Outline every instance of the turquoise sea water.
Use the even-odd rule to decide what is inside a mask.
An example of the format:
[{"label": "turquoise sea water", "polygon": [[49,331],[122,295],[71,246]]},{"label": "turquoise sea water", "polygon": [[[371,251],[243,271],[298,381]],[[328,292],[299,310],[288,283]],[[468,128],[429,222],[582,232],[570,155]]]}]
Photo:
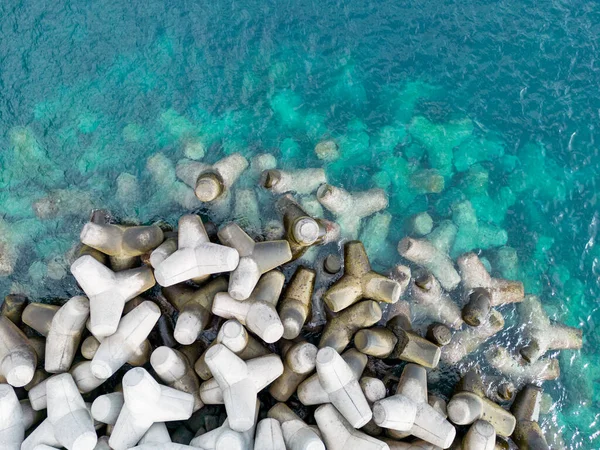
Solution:
[{"label": "turquoise sea water", "polygon": [[[386,244],[370,250],[380,270],[399,260],[395,246],[404,233],[403,222],[412,212],[429,211],[435,221],[461,216],[453,205],[468,198],[478,219],[480,233],[464,232],[453,253],[480,247],[497,274],[521,279],[530,293],[540,294],[550,317],[584,329],[584,350],[560,354],[561,378],[543,385],[557,406],[542,419],[545,428],[562,434],[567,448],[600,449],[597,421],[600,415],[599,295],[600,247],[596,242],[600,221],[598,201],[600,158],[597,145],[600,114],[600,63],[596,59],[600,42],[600,4],[578,1],[364,1],[143,1],[45,2],[35,0],[0,3],[0,272],[0,293],[25,292],[36,298],[65,297],[77,292],[64,256],[73,246],[92,207],[106,208],[123,220],[146,222],[162,219],[172,222],[187,209],[178,203],[174,165],[187,155],[206,153],[203,161],[211,162],[236,151],[249,157],[266,151],[277,155],[279,168],[321,167],[312,149],[324,137],[334,137],[340,146],[341,159],[325,165],[330,182],[354,191],[379,186],[389,192],[392,223]],[[503,267],[494,248],[505,245],[516,250],[519,267]],[[424,174],[435,175],[436,185],[422,187]],[[515,328],[509,325],[504,339],[514,339]],[[510,320],[513,309],[502,310]]]}]

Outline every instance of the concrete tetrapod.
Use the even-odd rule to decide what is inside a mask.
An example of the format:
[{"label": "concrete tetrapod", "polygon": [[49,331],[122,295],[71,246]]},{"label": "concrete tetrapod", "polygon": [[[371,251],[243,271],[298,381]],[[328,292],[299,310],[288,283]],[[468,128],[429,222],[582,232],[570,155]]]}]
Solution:
[{"label": "concrete tetrapod", "polygon": [[315,368],[318,349],[312,344],[305,341],[301,341],[294,344],[290,342],[286,342],[288,345],[288,349],[285,353],[283,374],[272,383],[269,389],[269,393],[279,402],[286,402],[296,391],[299,384],[304,381]]},{"label": "concrete tetrapod", "polygon": [[461,280],[460,276],[456,270],[452,261],[448,255],[440,250],[428,240],[406,237],[399,242],[398,247],[398,251],[401,256],[418,265],[432,274],[439,282],[444,289],[448,291],[452,291],[457,287]]},{"label": "concrete tetrapod", "polygon": [[492,307],[508,303],[522,302],[524,298],[524,285],[520,282],[491,277],[487,270],[479,258],[475,253],[468,253],[460,256],[457,260],[457,263],[465,290],[469,291],[478,288],[482,288],[487,289],[490,295],[490,302]]},{"label": "concrete tetrapod", "polygon": [[492,367],[505,376],[520,384],[525,383],[530,383],[557,379],[560,375],[560,367],[558,359],[552,358],[543,358],[531,363],[527,363],[525,359],[520,355],[514,355],[506,348],[502,346],[492,347],[485,353],[486,360]]},{"label": "concrete tetrapod", "polygon": [[253,448],[255,431],[259,408],[259,402],[257,399],[254,406],[255,414],[251,427],[244,431],[236,431],[231,428],[228,418],[220,427],[198,436],[193,439],[189,444],[194,448],[200,447],[204,450],[252,450]]},{"label": "concrete tetrapod", "polygon": [[37,362],[37,355],[29,341],[23,332],[11,321],[5,317],[0,316],[0,376],[4,378],[8,384],[14,387],[22,387],[28,384],[33,378]]},{"label": "concrete tetrapod", "polygon": [[165,423],[163,422],[157,422],[152,425],[140,440],[138,445],[149,444],[170,444],[172,441]]},{"label": "concrete tetrapod", "polygon": [[320,185],[327,182],[325,170],[321,168],[308,168],[291,171],[287,171],[276,169],[266,170],[261,174],[260,185],[272,192],[276,194],[283,194],[287,192],[294,192],[298,194],[310,194],[317,190]]},{"label": "concrete tetrapod", "polygon": [[351,193],[340,187],[336,187],[329,184],[322,184],[317,191],[317,198],[320,203],[336,217],[336,221],[341,225],[343,235],[350,238],[356,238],[360,227],[361,220],[381,210],[385,209],[388,205],[388,199],[386,193],[381,189],[372,189],[365,191]]},{"label": "concrete tetrapod", "polygon": [[577,350],[581,348],[583,344],[582,335],[582,330],[557,323],[552,323],[544,310],[538,297],[534,296],[527,296],[523,302],[519,304],[518,309],[521,323],[524,325],[524,336],[530,342],[520,349],[520,353],[525,360],[530,363],[534,363],[547,352],[553,350],[573,349]]},{"label": "concrete tetrapod", "polygon": [[[381,427],[412,435],[445,449],[451,445],[456,435],[456,429],[444,418],[446,417],[429,405],[427,393],[427,374],[424,367],[414,364],[407,364],[404,369],[395,395],[375,402],[373,406],[373,418],[375,423]],[[394,437],[404,437],[404,434],[389,433]]]},{"label": "concrete tetrapod", "polygon": [[230,319],[223,323],[218,333],[216,338],[211,344],[200,356],[194,364],[194,370],[202,380],[208,380],[212,378],[210,370],[206,364],[205,359],[206,352],[213,346],[221,343],[227,347],[245,361],[272,353],[268,349],[255,338],[246,331],[245,327],[236,320]]},{"label": "concrete tetrapod", "polygon": [[248,161],[240,153],[235,153],[218,161],[211,166],[205,166],[201,172],[196,175],[196,178],[194,191],[198,199],[203,202],[212,202],[224,195],[228,194],[232,186],[248,166]]},{"label": "concrete tetrapod", "polygon": [[312,245],[322,245],[338,240],[340,233],[340,226],[334,222],[320,218],[313,218],[302,208],[289,193],[279,198],[276,204],[276,208],[283,217],[283,224],[285,232],[285,237],[290,245],[293,260],[301,257]]},{"label": "concrete tetrapod", "polygon": [[12,386],[8,384],[0,384],[0,448],[7,450],[20,450],[24,440],[25,426],[22,407]]},{"label": "concrete tetrapod", "polygon": [[401,285],[396,281],[372,271],[371,266],[364,245],[359,241],[350,241],[344,245],[344,275],[326,291],[323,297],[324,301],[332,311],[338,312],[354,304],[362,298],[389,303],[394,303],[398,301],[401,291]]},{"label": "concrete tetrapod", "polygon": [[278,421],[281,425],[283,436],[287,450],[325,450],[325,447],[319,435],[314,428],[309,426],[303,421],[284,403],[276,403],[268,412],[267,416]]},{"label": "concrete tetrapod", "polygon": [[335,407],[330,404],[326,404],[319,407],[315,412],[315,419],[320,430],[328,450],[389,450],[389,446],[384,442],[359,431],[354,428]]},{"label": "concrete tetrapod", "polygon": [[350,424],[353,428],[360,428],[369,422],[372,417],[372,413],[364,394],[361,389],[358,380],[355,378],[351,368],[337,352],[336,350],[330,347],[326,347],[319,350],[317,355],[316,366],[319,381],[324,390],[328,394],[330,401],[335,407]]},{"label": "concrete tetrapod", "polygon": [[146,266],[118,272],[114,272],[89,255],[84,255],[77,259],[71,266],[71,271],[78,283],[89,299],[90,305],[90,330],[97,338],[106,337],[114,334],[119,324],[125,303],[149,289],[156,284],[152,270]]},{"label": "concrete tetrapod", "polygon": [[256,385],[250,376],[247,364],[225,346],[221,344],[217,344],[208,351],[205,357],[206,362],[223,393],[224,402],[227,413],[229,426],[233,431],[245,432],[255,425],[257,394]]},{"label": "concrete tetrapod", "polygon": [[283,339],[294,339],[298,337],[303,326],[306,321],[310,311],[312,298],[316,276],[315,271],[299,266],[290,281],[278,306],[279,316],[282,322],[284,328]]},{"label": "concrete tetrapod", "polygon": [[363,328],[369,327],[377,323],[382,318],[382,312],[378,302],[368,300],[359,302],[347,308],[333,318],[328,321],[324,329],[319,342],[319,348],[330,347],[334,348],[338,352],[342,352],[350,342],[357,331]]},{"label": "concrete tetrapod", "polygon": [[153,351],[150,360],[150,364],[160,379],[170,387],[190,394],[194,396],[194,412],[200,409],[204,405],[200,398],[199,390],[200,384],[198,377],[185,355],[178,351],[162,345]]},{"label": "concrete tetrapod", "polygon": [[494,309],[492,309],[486,322],[477,327],[468,327],[462,330],[456,331],[453,335],[451,341],[441,349],[441,359],[448,364],[455,364],[469,354],[475,351],[477,348],[491,337],[504,328],[504,319],[501,313]]},{"label": "concrete tetrapod", "polygon": [[234,300],[246,300],[251,294],[262,275],[291,260],[292,256],[291,250],[288,242],[284,240],[256,242],[236,224],[232,222],[221,228],[218,233],[219,238],[224,244],[234,248],[239,254],[239,263],[230,275],[228,293]]},{"label": "concrete tetrapod", "polygon": [[126,373],[122,381],[124,398],[125,402],[121,410],[109,440],[110,447],[116,450],[125,450],[135,446],[154,423],[189,419],[192,414],[194,405],[194,399],[192,395],[158,384],[144,368],[134,368]]},{"label": "concrete tetrapod", "polygon": [[426,318],[444,324],[453,329],[460,329],[463,324],[463,320],[461,316],[461,310],[448,294],[444,292],[438,280],[432,275],[425,272],[417,276],[410,283],[411,311],[413,316],[417,319]]},{"label": "concrete tetrapod", "polygon": [[[246,363],[248,370],[248,375],[254,384],[256,391],[259,392],[269,385],[283,373],[283,364],[279,356],[275,354],[269,354],[252,359],[247,360]],[[224,398],[223,391],[215,378],[212,378],[202,384],[199,391],[202,401],[207,404],[224,404]]]},{"label": "concrete tetrapod", "polygon": [[156,248],[162,243],[164,238],[162,229],[158,225],[144,226],[128,226],[105,223],[88,222],[83,227],[80,236],[81,243],[110,256],[111,266],[116,270],[130,269],[136,262],[136,257],[144,254]]},{"label": "concrete tetrapod", "polygon": [[[458,425],[469,425],[480,419],[487,421],[494,427],[497,435],[507,437],[513,433],[516,421],[514,416],[500,406],[485,397],[482,386],[483,385],[479,376],[476,372],[472,371],[463,376],[461,390],[454,394],[447,406],[448,417],[454,423]],[[475,379],[473,381],[469,380],[465,381],[467,376]]]},{"label": "concrete tetrapod", "polygon": [[274,343],[282,337],[284,329],[276,309],[277,304],[285,279],[284,275],[278,271],[271,271],[262,276],[249,297],[243,301],[236,300],[228,293],[222,292],[215,295],[212,310],[213,314],[226,319],[235,319],[267,343]]},{"label": "concrete tetrapod", "polygon": [[266,418],[257,423],[254,445],[254,448],[264,450],[286,450],[286,445],[283,436],[281,425],[276,419]]},{"label": "concrete tetrapod", "polygon": [[195,215],[184,215],[179,219],[178,240],[178,246],[177,250],[161,262],[155,269],[154,273],[156,280],[161,286],[166,287],[192,279],[212,274],[233,271],[238,265],[240,256],[237,250],[227,246],[211,243],[205,228],[199,216]]},{"label": "concrete tetrapod", "polygon": [[59,373],[68,371],[71,367],[74,358],[78,348],[86,322],[89,316],[90,308],[89,300],[83,296],[78,296],[72,298],[63,305],[53,317],[46,341],[45,354],[45,370],[49,373]]},{"label": "concrete tetrapod", "polygon": [[511,409],[516,419],[516,424],[515,431],[512,436],[520,449],[531,450],[549,450],[550,448],[539,425],[540,406],[542,399],[542,392],[541,388],[531,385],[527,385],[518,393],[512,406]]},{"label": "concrete tetrapod", "polygon": [[92,418],[80,393],[71,375],[67,373],[54,376],[48,380],[47,387],[48,418],[54,430],[54,435],[60,444],[70,450],[93,450],[97,443],[97,437]]},{"label": "concrete tetrapod", "polygon": [[227,287],[227,281],[224,277],[220,276],[202,285],[199,289],[195,289],[187,285],[181,284],[163,288],[162,292],[167,299],[179,312],[174,331],[174,337],[181,345],[191,345],[197,340],[201,332],[207,327],[212,316],[212,307],[214,298],[217,293],[226,291]]},{"label": "concrete tetrapod", "polygon": [[[307,406],[312,405],[318,405],[330,402],[330,397],[321,384],[319,378],[318,374],[314,374],[301,383],[298,387],[297,392],[298,397],[302,404]],[[368,360],[366,355],[353,348],[348,350],[341,355],[342,358],[350,368],[354,379],[359,380],[367,364]]]},{"label": "concrete tetrapod", "polygon": [[496,432],[493,426],[489,423],[483,420],[476,420],[471,426],[462,441],[462,449],[467,450],[494,450],[496,445]]},{"label": "concrete tetrapod", "polygon": [[154,303],[146,300],[122,318],[115,333],[103,340],[95,354],[90,364],[92,374],[97,378],[101,380],[107,379],[111,376],[128,361],[140,346],[146,339],[156,324],[161,314],[158,306]]}]

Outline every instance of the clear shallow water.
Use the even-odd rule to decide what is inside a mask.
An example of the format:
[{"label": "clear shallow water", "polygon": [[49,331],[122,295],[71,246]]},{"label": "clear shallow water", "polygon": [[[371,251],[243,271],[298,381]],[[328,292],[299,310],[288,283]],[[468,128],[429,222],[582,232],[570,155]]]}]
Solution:
[{"label": "clear shallow water", "polygon": [[[600,102],[597,54],[600,26],[600,6],[590,2],[428,2],[246,2],[118,2],[104,0],[93,2],[4,2],[0,7],[0,228],[4,254],[18,254],[14,274],[0,278],[0,291],[23,290],[36,297],[65,297],[76,291],[73,282],[64,274],[63,254],[72,247],[91,207],[106,207],[119,217],[146,222],[161,218],[173,222],[185,209],[168,198],[175,182],[169,169],[147,170],[147,159],[159,151],[173,164],[184,157],[185,147],[204,145],[208,163],[237,150],[248,156],[267,151],[276,155],[280,167],[291,168],[322,165],[312,150],[321,137],[334,137],[341,145],[342,160],[326,166],[330,180],[354,191],[380,185],[391,195],[392,226],[387,244],[373,256],[381,268],[396,261],[395,243],[403,235],[402,222],[411,213],[428,209],[436,221],[452,216],[450,206],[455,199],[469,198],[481,222],[507,232],[507,244],[518,251],[520,268],[513,273],[525,282],[528,292],[541,294],[550,317],[584,328],[584,350],[560,355],[562,378],[544,385],[559,407],[543,423],[557,423],[569,448],[600,449],[596,420],[600,410],[598,308],[600,249],[596,242],[600,218],[597,203],[600,160],[596,144]],[[417,168],[435,168],[444,179],[443,193],[423,195],[406,186]],[[117,196],[117,177],[124,171],[136,177],[138,190]],[[483,252],[493,263],[494,251]]]}]

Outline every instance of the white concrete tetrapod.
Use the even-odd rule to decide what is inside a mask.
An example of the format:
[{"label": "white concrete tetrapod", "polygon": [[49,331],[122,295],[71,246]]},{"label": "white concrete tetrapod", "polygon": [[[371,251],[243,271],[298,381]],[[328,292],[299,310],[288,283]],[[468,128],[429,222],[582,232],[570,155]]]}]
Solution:
[{"label": "white concrete tetrapod", "polygon": [[71,266],[71,272],[89,299],[90,305],[90,331],[98,338],[106,337],[114,334],[119,324],[125,303],[154,286],[155,280],[151,269],[145,266],[118,272],[113,271],[99,262],[91,256],[85,255],[77,259]]},{"label": "white concrete tetrapod", "polygon": [[247,364],[230,350],[222,344],[218,344],[210,349],[205,356],[205,360],[223,393],[224,402],[227,413],[229,425],[232,430],[242,432],[246,431],[254,425],[256,412],[257,394],[256,386],[249,374]]},{"label": "white concrete tetrapod", "polygon": [[28,384],[33,378],[37,362],[37,357],[36,352],[23,332],[11,321],[4,316],[0,316],[0,376],[4,378],[7,383],[15,387],[22,387]]},{"label": "white concrete tetrapod", "polygon": [[154,249],[151,253],[149,259],[150,265],[155,269],[166,259],[176,251],[177,251],[178,245],[177,232],[172,232],[165,234],[165,241]]},{"label": "white concrete tetrapod", "polygon": [[478,288],[484,288],[490,293],[490,303],[492,307],[508,303],[522,302],[524,298],[524,287],[522,282],[490,277],[491,276],[479,258],[475,253],[467,253],[457,258],[457,263],[465,290],[469,291]]},{"label": "white concrete tetrapod", "polygon": [[196,437],[190,442],[190,446],[202,448],[204,450],[253,450],[254,439],[260,401],[256,400],[255,407],[255,415],[253,425],[247,430],[242,432],[233,430],[230,426],[228,418],[220,427]]},{"label": "white concrete tetrapod", "polygon": [[54,315],[46,341],[45,356],[45,370],[49,373],[59,373],[68,371],[71,366],[79,345],[84,328],[90,312],[90,305],[87,297],[81,296],[76,296],[67,301]]},{"label": "white concrete tetrapod", "polygon": [[29,400],[21,400],[20,403],[22,411],[22,418],[25,431],[29,430],[33,425],[36,425],[42,421],[45,417],[45,413],[37,411],[33,409]]},{"label": "white concrete tetrapod", "polygon": [[[245,361],[248,372],[248,376],[254,385],[256,392],[259,392],[269,385],[283,373],[284,368],[280,357],[275,354],[269,354]],[[205,382],[200,386],[199,393],[201,400],[207,404],[224,404],[224,394],[222,389],[216,378],[211,378]]]},{"label": "white concrete tetrapod", "polygon": [[212,274],[232,271],[238,266],[239,255],[237,250],[223,245],[211,243],[205,228],[200,217],[196,215],[184,215],[179,219],[178,242],[178,249],[156,266],[154,274],[157,282],[162,286],[166,287],[192,279]]},{"label": "white concrete tetrapod", "polygon": [[267,343],[274,343],[282,337],[284,328],[276,309],[277,304],[285,279],[284,275],[278,271],[270,271],[262,276],[249,297],[243,301],[236,300],[229,293],[221,292],[215,295],[212,307],[213,314],[226,319],[235,319]]},{"label": "white concrete tetrapod", "polygon": [[218,333],[216,338],[211,344],[200,356],[194,364],[194,369],[201,379],[208,380],[213,377],[205,361],[205,357],[206,351],[215,345],[220,343],[226,346],[244,361],[266,355],[272,353],[253,336],[248,333],[243,325],[236,320],[230,319],[223,323]]},{"label": "white concrete tetrapod", "polygon": [[457,331],[453,334],[450,342],[441,349],[441,360],[448,364],[455,364],[469,354],[475,351],[482,344],[498,332],[504,328],[504,319],[501,313],[494,309],[492,309],[486,322],[477,327],[468,327],[462,330]]},{"label": "white concrete tetrapod", "polygon": [[162,229],[158,225],[144,226],[129,226],[106,223],[101,223],[89,222],[84,225],[80,235],[80,239],[83,244],[110,256],[111,267],[116,270],[121,270],[133,267],[136,263],[136,257],[148,252],[160,245],[163,241],[164,237]]},{"label": "white concrete tetrapod", "polygon": [[92,361],[83,361],[73,365],[69,373],[72,375],[79,390],[83,394],[88,393],[95,389],[104,383],[106,379],[97,378],[92,372]]},{"label": "white concrete tetrapod", "polygon": [[486,361],[498,372],[519,384],[528,383],[535,383],[544,381],[557,379],[560,375],[560,367],[559,360],[555,358],[542,358],[529,363],[520,354],[512,354],[506,347],[500,346],[489,348],[485,353]]},{"label": "white concrete tetrapod", "polygon": [[91,411],[92,417],[97,421],[109,425],[114,425],[117,421],[119,415],[124,405],[124,395],[120,391],[99,396],[92,403]]},{"label": "white concrete tetrapod", "polygon": [[39,303],[29,303],[25,308],[22,315],[22,322],[36,331],[43,336],[47,337],[53,317],[60,308],[58,305],[54,305]]},{"label": "white concrete tetrapod", "polygon": [[[321,384],[318,374],[314,374],[301,383],[298,387],[297,394],[301,403],[307,406],[312,405],[317,405],[326,403],[330,403],[329,395],[325,390]],[[341,355],[342,358],[351,369],[354,379],[359,380],[368,362],[368,356],[354,349],[349,349]]]},{"label": "white concrete tetrapod", "polygon": [[352,238],[356,238],[360,227],[361,220],[366,217],[388,207],[388,199],[386,193],[381,189],[372,189],[360,192],[349,192],[340,187],[336,187],[328,184],[322,184],[318,189],[316,194],[319,202],[336,217],[336,221],[341,225],[343,237]]},{"label": "white concrete tetrapod", "polygon": [[174,443],[159,443],[153,442],[151,443],[143,443],[132,448],[129,450],[197,450],[199,447],[182,444]]},{"label": "white concrete tetrapod", "polygon": [[315,371],[316,357],[318,350],[316,346],[305,341],[301,341],[294,344],[288,341],[285,342],[290,344],[288,349],[285,353],[283,374],[272,383],[269,389],[269,393],[278,401],[285,402],[296,392],[298,385],[308,377],[310,373]]},{"label": "white concrete tetrapod", "polygon": [[250,296],[262,275],[291,260],[292,256],[289,244],[286,240],[256,242],[235,223],[229,223],[219,230],[218,235],[221,242],[235,249],[239,254],[239,263],[230,275],[228,293],[234,300],[245,300]]},{"label": "white concrete tetrapod", "polygon": [[460,329],[463,324],[463,320],[461,316],[461,310],[448,294],[444,292],[438,280],[432,275],[428,273],[422,273],[415,277],[410,283],[410,296],[411,300],[410,307],[413,318],[417,320],[427,319],[436,322],[444,324],[453,329]]},{"label": "white concrete tetrapod", "polygon": [[192,394],[195,401],[194,412],[202,408],[203,404],[200,398],[199,391],[200,383],[197,375],[185,355],[178,351],[165,346],[161,346],[154,350],[150,358],[150,362],[154,370],[160,379],[169,386],[175,389]]},{"label": "white concrete tetrapod", "polygon": [[520,321],[524,326],[524,335],[529,344],[520,349],[520,353],[525,360],[530,363],[534,363],[542,356],[550,350],[581,349],[583,342],[581,329],[576,328],[557,323],[552,323],[545,311],[539,298],[535,296],[527,296],[524,300],[518,307]]},{"label": "white concrete tetrapod", "polygon": [[191,345],[197,340],[200,334],[207,326],[212,316],[211,310],[215,294],[219,292],[223,292],[227,290],[227,281],[225,277],[220,276],[202,285],[199,289],[195,289],[189,286],[183,284],[170,286],[162,289],[163,293],[167,299],[179,312],[174,331],[174,337],[181,345]]},{"label": "white concrete tetrapod", "polygon": [[[437,447],[447,448],[452,442],[456,434],[456,430],[446,419],[446,415],[430,405],[428,400],[427,385],[427,373],[424,367],[412,363],[406,365],[399,380],[395,395],[382,400],[373,407],[375,422],[381,426],[388,429],[388,434],[397,439],[412,435],[431,443]],[[410,415],[410,420],[405,419]]]},{"label": "white concrete tetrapod", "polygon": [[321,168],[308,168],[289,171],[275,169],[266,170],[261,174],[260,185],[272,192],[276,194],[282,194],[288,192],[294,192],[298,194],[310,194],[318,189],[320,185],[327,182],[325,170]]},{"label": "white concrete tetrapod", "polygon": [[196,178],[194,188],[196,196],[201,202],[211,202],[228,193],[233,185],[248,166],[248,161],[239,153],[234,153],[218,161],[211,166],[210,165],[198,166],[202,170],[195,174]]},{"label": "white concrete tetrapod", "polygon": [[319,350],[316,362],[316,368],[320,384],[328,395],[331,402],[335,407],[350,424],[353,428],[360,428],[370,421],[372,417],[372,413],[364,394],[361,389],[358,381],[354,376],[352,369],[337,352],[337,351],[330,347],[326,347]]},{"label": "white concrete tetrapod", "polygon": [[25,426],[22,407],[12,386],[8,384],[0,384],[0,448],[7,450],[20,450],[22,444],[24,440]]},{"label": "white concrete tetrapod", "polygon": [[221,426],[215,429],[194,438],[190,443],[192,448],[200,448],[203,450],[252,450],[254,427],[244,432],[239,432],[235,431],[230,428],[227,419]]},{"label": "white concrete tetrapod", "polygon": [[303,421],[284,403],[280,402],[273,406],[267,413],[267,417],[277,420],[281,425],[285,444],[288,450],[325,450],[325,446],[318,433],[314,428],[309,426]]},{"label": "white concrete tetrapod", "polygon": [[487,421],[493,426],[497,435],[507,437],[511,435],[515,429],[516,421],[515,417],[509,412],[485,397],[473,392],[464,391],[454,394],[448,403],[447,408],[449,420],[458,425],[469,425],[480,419]]},{"label": "white concrete tetrapod", "polygon": [[439,450],[439,447],[429,443],[422,440],[417,440],[409,442],[400,441],[384,438],[383,441],[388,444],[390,450]]},{"label": "white concrete tetrapod", "polygon": [[134,368],[127,372],[122,380],[125,403],[119,415],[110,437],[109,444],[115,450],[126,450],[136,445],[154,423],[189,419],[192,415],[194,404],[194,399],[192,395],[157,383],[144,368]]},{"label": "white concrete tetrapod", "polygon": [[47,445],[51,447],[60,448],[62,445],[55,436],[55,435],[53,426],[48,417],[36,427],[23,442],[20,448],[22,450],[33,450],[40,445]]},{"label": "white concrete tetrapod", "polygon": [[461,280],[460,276],[456,270],[453,263],[448,254],[443,252],[426,239],[417,239],[406,237],[399,242],[398,247],[398,251],[401,256],[423,268],[434,275],[444,289],[448,291],[454,290],[459,284]]},{"label": "white concrete tetrapod", "polygon": [[128,226],[115,224],[87,222],[83,227],[80,236],[81,243],[112,257],[122,258],[139,256],[152,250],[158,246],[163,242],[163,231],[158,225],[142,226]]},{"label": "white concrete tetrapod", "polygon": [[152,424],[152,425],[140,440],[138,445],[147,444],[159,443],[160,444],[167,444],[172,442],[167,428],[165,422],[156,422]]},{"label": "white concrete tetrapod", "polygon": [[115,333],[104,339],[94,356],[91,362],[91,370],[93,375],[97,378],[103,380],[107,379],[111,376],[131,358],[135,352],[146,339],[156,324],[161,314],[157,305],[150,301],[145,301],[122,318]]},{"label": "white concrete tetrapod", "polygon": [[328,450],[389,450],[389,446],[384,442],[359,431],[352,426],[333,405],[327,404],[319,407],[315,412],[315,419],[320,430]]},{"label": "white concrete tetrapod", "polygon": [[287,450],[286,445],[284,441],[283,434],[280,423],[276,419],[266,418],[257,423],[254,445],[255,449],[268,450]]},{"label": "white concrete tetrapod", "polygon": [[49,379],[47,385],[47,404],[48,418],[54,429],[54,435],[60,444],[70,450],[93,450],[97,442],[97,437],[92,418],[71,374],[67,373],[57,375]]},{"label": "white concrete tetrapod", "polygon": [[95,450],[112,450],[108,442],[110,437],[106,436],[102,436],[98,438],[97,446],[93,449]]},{"label": "white concrete tetrapod", "polygon": [[[362,377],[359,381],[360,386],[371,409],[373,408],[373,403],[386,397],[387,393],[386,387],[382,380],[372,377]],[[363,431],[372,436],[377,436],[381,435],[383,430],[371,419],[362,429]]]},{"label": "white concrete tetrapod", "polygon": [[462,441],[462,449],[467,450],[494,450],[496,442],[496,433],[494,427],[489,423],[484,420],[478,420],[472,424]]},{"label": "white concrete tetrapod", "polygon": [[283,422],[281,426],[284,439],[288,450],[325,450],[325,446],[322,440],[314,429],[303,422],[303,421],[294,419]]}]

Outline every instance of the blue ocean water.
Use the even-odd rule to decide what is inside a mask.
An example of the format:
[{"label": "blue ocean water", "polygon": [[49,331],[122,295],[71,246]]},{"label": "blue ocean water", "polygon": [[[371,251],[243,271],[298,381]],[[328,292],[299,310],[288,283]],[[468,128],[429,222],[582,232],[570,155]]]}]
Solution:
[{"label": "blue ocean water", "polygon": [[[146,222],[161,219],[173,222],[186,208],[173,201],[174,164],[195,150],[209,163],[235,151],[250,156],[267,151],[277,156],[280,168],[321,167],[312,149],[323,137],[338,140],[342,159],[325,165],[330,181],[354,191],[379,186],[389,193],[392,224],[387,243],[374,258],[382,267],[394,262],[396,242],[403,236],[403,221],[412,213],[428,210],[436,221],[452,217],[452,204],[468,198],[480,220],[496,233],[483,255],[494,263],[494,247],[506,244],[517,251],[520,266],[511,274],[524,281],[528,292],[541,295],[550,317],[584,329],[584,349],[560,354],[561,379],[544,384],[557,406],[543,418],[544,428],[562,434],[566,448],[600,449],[597,420],[600,413],[599,307],[600,246],[596,242],[600,220],[598,204],[600,157],[596,143],[600,108],[598,48],[600,44],[600,4],[580,1],[368,1],[143,1],[46,2],[35,0],[0,3],[0,244],[6,265],[14,267],[0,279],[0,293],[23,291],[37,298],[65,297],[77,291],[63,257],[72,248],[91,207],[107,208],[122,219]],[[434,169],[443,180],[443,189],[427,194],[411,185],[418,169]],[[463,250],[481,243],[463,242]]]}]

